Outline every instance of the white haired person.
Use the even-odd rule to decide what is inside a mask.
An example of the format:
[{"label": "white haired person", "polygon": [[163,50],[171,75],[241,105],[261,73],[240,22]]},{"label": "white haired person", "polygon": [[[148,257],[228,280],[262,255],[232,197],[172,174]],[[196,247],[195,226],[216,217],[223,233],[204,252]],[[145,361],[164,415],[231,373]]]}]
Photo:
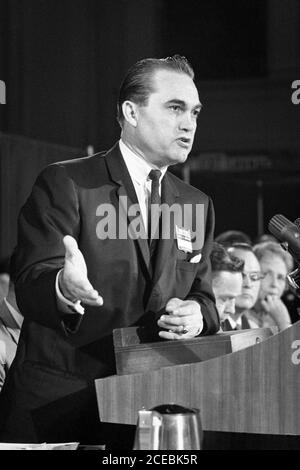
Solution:
[{"label": "white haired person", "polygon": [[256,244],[253,248],[254,252],[260,263],[261,270],[263,277],[261,281],[258,298],[252,310],[247,315],[248,319],[254,327],[277,327],[280,332],[291,325],[291,318],[288,310],[281,298],[286,290],[287,282],[287,275],[293,268],[293,260],[290,254],[282,248],[279,243],[271,241]]}]

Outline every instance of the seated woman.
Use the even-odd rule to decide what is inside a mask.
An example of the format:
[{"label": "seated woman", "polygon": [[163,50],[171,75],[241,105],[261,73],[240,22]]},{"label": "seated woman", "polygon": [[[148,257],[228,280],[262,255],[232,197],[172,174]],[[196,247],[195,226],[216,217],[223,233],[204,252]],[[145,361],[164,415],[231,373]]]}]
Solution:
[{"label": "seated woman", "polygon": [[260,263],[262,276],[258,298],[253,308],[247,312],[246,316],[251,327],[271,327],[276,326],[280,331],[290,326],[292,322],[287,308],[281,299],[286,287],[286,281],[288,272],[292,270],[293,266],[293,260],[290,254],[282,248],[278,242],[268,241],[254,245],[253,250]]}]

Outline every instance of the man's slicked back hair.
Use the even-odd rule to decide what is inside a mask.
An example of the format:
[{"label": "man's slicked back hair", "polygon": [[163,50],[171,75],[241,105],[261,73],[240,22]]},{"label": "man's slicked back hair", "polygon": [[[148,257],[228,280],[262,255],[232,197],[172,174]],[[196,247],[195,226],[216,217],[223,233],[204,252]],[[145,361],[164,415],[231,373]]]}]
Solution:
[{"label": "man's slicked back hair", "polygon": [[234,273],[235,272],[243,272],[244,262],[238,258],[230,254],[220,243],[214,242],[210,257],[213,275],[215,275],[221,271],[225,271]]},{"label": "man's slicked back hair", "polygon": [[128,71],[120,87],[119,96],[117,106],[117,119],[122,128],[122,126],[124,119],[122,108],[124,101],[129,100],[139,105],[146,105],[150,94],[155,91],[153,86],[152,79],[155,72],[159,70],[167,70],[186,74],[194,81],[194,72],[192,67],[184,56],[176,54],[176,55],[169,57],[157,59],[158,58],[149,58],[143,59],[134,64]]}]

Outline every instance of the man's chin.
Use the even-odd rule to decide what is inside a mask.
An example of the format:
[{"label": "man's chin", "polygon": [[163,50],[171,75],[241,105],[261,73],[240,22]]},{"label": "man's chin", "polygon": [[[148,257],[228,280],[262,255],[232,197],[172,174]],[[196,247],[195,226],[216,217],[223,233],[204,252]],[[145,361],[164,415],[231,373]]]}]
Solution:
[{"label": "man's chin", "polygon": [[190,151],[180,151],[182,152],[178,152],[175,154],[170,156],[168,165],[173,165],[183,163],[187,160],[188,156]]},{"label": "man's chin", "polygon": [[251,309],[253,307],[253,303],[251,302],[246,302],[248,301],[244,302],[238,305],[238,307],[236,304],[236,309],[238,312],[242,312],[242,311]]}]

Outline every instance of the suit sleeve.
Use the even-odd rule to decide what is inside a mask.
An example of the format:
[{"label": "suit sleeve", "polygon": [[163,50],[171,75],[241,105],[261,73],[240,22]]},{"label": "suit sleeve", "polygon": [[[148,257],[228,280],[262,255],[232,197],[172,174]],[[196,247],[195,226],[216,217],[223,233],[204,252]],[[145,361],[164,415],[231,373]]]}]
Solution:
[{"label": "suit sleeve", "polygon": [[79,217],[79,207],[77,193],[72,179],[67,176],[65,167],[55,164],[48,167],[40,174],[26,203],[20,213],[18,223],[18,241],[14,257],[14,268],[16,280],[16,297],[19,308],[25,318],[35,321],[51,328],[64,328],[62,316],[57,307],[55,288],[55,281],[57,273],[63,266],[65,252],[62,240],[65,235],[69,234],[78,240],[80,222]]},{"label": "suit sleeve", "polygon": [[206,227],[204,245],[203,245],[201,262],[199,264],[197,274],[187,299],[192,299],[198,301],[200,305],[204,323],[204,328],[200,335],[207,335],[216,333],[219,330],[220,324],[219,316],[215,304],[215,298],[212,291],[211,280],[211,270],[210,255],[212,247],[214,228],[214,210],[212,201],[209,198],[206,221]]}]

